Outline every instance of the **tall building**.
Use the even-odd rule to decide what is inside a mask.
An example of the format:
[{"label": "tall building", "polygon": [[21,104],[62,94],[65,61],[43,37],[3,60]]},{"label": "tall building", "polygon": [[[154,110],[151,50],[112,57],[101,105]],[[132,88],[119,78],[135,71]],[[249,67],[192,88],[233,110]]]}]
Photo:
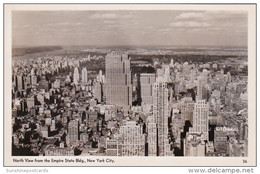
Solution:
[{"label": "tall building", "polygon": [[174,61],[175,60],[171,59],[170,64],[170,66],[174,66]]},{"label": "tall building", "polygon": [[228,132],[224,130],[219,129],[215,129],[214,132],[214,147],[216,151],[217,152],[221,153],[225,153],[227,152],[228,140]]},{"label": "tall building", "polygon": [[191,97],[186,97],[182,98],[180,102],[179,101],[181,112],[181,118],[186,119],[184,120],[188,120],[192,123],[190,124],[193,124],[193,115],[194,107],[194,103]]},{"label": "tall building", "polygon": [[99,74],[97,76],[97,81],[101,83],[104,83],[104,76],[102,70],[99,70]]},{"label": "tall building", "polygon": [[145,156],[145,135],[143,134],[143,130],[141,125],[136,125],[136,122],[134,121],[127,121],[125,125],[121,126],[119,130],[120,135],[122,138],[122,143],[121,141],[122,149],[122,156]]},{"label": "tall building", "polygon": [[17,78],[17,85],[16,85],[18,89],[18,91],[20,91],[24,89],[24,83],[23,76],[22,75],[18,75]]},{"label": "tall building", "polygon": [[169,143],[168,136],[168,104],[168,92],[167,83],[163,81],[159,81],[153,84],[153,116],[155,117],[157,125],[157,147],[158,147],[157,151],[157,155],[160,156],[166,156],[167,152],[169,151],[168,147]]},{"label": "tall building", "polygon": [[94,93],[94,98],[97,99],[98,102],[102,102],[102,84],[100,82],[96,81],[95,83],[94,81],[94,91],[93,89]]},{"label": "tall building", "polygon": [[153,103],[152,89],[153,85],[155,82],[155,74],[149,73],[144,73],[140,74],[140,81],[141,93],[142,105],[149,104],[147,105],[152,105]]},{"label": "tall building", "polygon": [[148,147],[148,156],[156,156],[157,154],[157,131],[156,120],[153,116],[149,116],[147,119],[147,131],[148,135],[147,139]]},{"label": "tall building", "polygon": [[208,77],[210,73],[207,69],[203,69],[202,74],[202,78],[205,84],[206,83],[207,85],[208,81]]},{"label": "tall building", "polygon": [[82,70],[82,83],[85,84],[88,82],[88,73],[86,68],[84,67]]},{"label": "tall building", "polygon": [[113,51],[105,57],[106,67],[106,80],[105,89],[106,103],[124,107],[129,108],[132,104],[132,94],[131,75],[130,64],[130,60],[127,54],[122,54],[121,52],[117,51]]},{"label": "tall building", "polygon": [[197,133],[203,133],[205,137],[205,139],[208,139],[208,130],[209,132],[208,124],[209,110],[209,106],[206,100],[201,99],[197,99],[197,100],[194,106],[193,119],[193,126],[190,132]]},{"label": "tall building", "polygon": [[226,81],[229,83],[231,83],[232,77],[231,78],[231,73],[229,72],[228,71]]},{"label": "tall building", "polygon": [[73,80],[74,84],[78,84],[79,80],[79,72],[77,67],[75,67],[73,76]]},{"label": "tall building", "polygon": [[31,75],[31,81],[32,87],[36,87],[37,83],[37,78],[34,74],[32,77]]},{"label": "tall building", "polygon": [[70,144],[74,142],[78,142],[79,136],[79,124],[77,120],[71,120],[68,125],[68,136]]},{"label": "tall building", "polygon": [[197,97],[196,95],[197,99],[202,99],[203,91],[203,81],[202,77],[199,76],[197,80]]}]

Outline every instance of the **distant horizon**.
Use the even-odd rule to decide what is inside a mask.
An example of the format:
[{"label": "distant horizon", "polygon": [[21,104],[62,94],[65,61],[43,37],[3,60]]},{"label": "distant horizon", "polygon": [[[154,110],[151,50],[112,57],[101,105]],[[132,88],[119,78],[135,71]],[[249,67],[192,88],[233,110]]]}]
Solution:
[{"label": "distant horizon", "polygon": [[105,48],[120,48],[124,47],[141,48],[153,48],[158,47],[158,49],[164,47],[170,47],[183,48],[187,47],[188,48],[242,48],[246,49],[249,47],[247,46],[229,46],[217,45],[213,46],[205,45],[110,45],[112,46],[106,45],[34,45],[36,46],[30,45],[12,45],[12,49],[19,48],[26,48],[43,47],[51,47],[58,46],[63,48],[68,47],[88,47]]}]

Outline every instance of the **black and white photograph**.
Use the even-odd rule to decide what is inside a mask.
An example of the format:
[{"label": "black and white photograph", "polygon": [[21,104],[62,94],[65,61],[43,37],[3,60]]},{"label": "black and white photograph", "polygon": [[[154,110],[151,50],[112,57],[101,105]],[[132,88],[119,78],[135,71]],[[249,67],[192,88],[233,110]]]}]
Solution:
[{"label": "black and white photograph", "polygon": [[[170,5],[165,8],[154,5],[126,5],[113,5],[111,10],[109,5],[83,5],[79,8],[68,8],[69,5],[31,5],[23,10],[23,5],[6,4],[10,7],[8,26],[9,38],[10,57],[4,57],[9,61],[10,69],[4,74],[9,76],[9,88],[5,88],[5,93],[10,99],[6,102],[10,109],[9,114],[5,114],[5,129],[9,129],[4,136],[9,139],[5,145],[11,158],[12,165],[24,165],[19,162],[49,162],[42,159],[49,159],[52,164],[63,165],[67,162],[77,162],[81,165],[91,165],[90,160],[110,165],[124,159],[134,161],[144,159],[144,165],[150,165],[147,160],[165,159],[170,161],[186,159],[196,160],[198,158],[207,161],[216,160],[231,161],[232,165],[255,165],[256,119],[255,63],[256,59],[254,51],[255,41],[251,42],[249,33],[255,35],[255,5],[210,5],[206,6],[186,5]],[[153,164],[173,166],[179,163],[169,163]],[[21,157],[28,157],[29,161],[24,161]],[[249,73],[254,76],[249,80]],[[232,160],[240,161],[232,164]],[[194,165],[189,163],[181,165]],[[57,157],[67,157],[62,159]]]}]

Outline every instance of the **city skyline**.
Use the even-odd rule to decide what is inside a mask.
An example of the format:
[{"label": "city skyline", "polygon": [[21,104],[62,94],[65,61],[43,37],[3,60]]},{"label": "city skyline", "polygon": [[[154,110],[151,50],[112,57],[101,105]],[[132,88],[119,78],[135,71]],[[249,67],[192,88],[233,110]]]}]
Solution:
[{"label": "city skyline", "polygon": [[247,47],[247,13],[242,11],[207,11],[199,10],[195,11],[173,10],[132,10],[110,11],[101,10],[103,11],[13,11],[12,29],[13,41],[13,46],[34,46],[57,45],[67,46],[71,45],[110,46],[114,45],[129,46],[210,46]]},{"label": "city skyline", "polygon": [[[206,63],[178,61],[173,57],[160,61],[152,56],[153,63],[144,63],[141,70],[137,71],[138,65],[130,64],[129,55],[124,51],[112,51],[104,56],[88,55],[70,58],[66,55],[40,57],[36,59],[14,59],[12,84],[12,123],[13,129],[12,140],[12,155],[18,156],[31,154],[37,156],[90,156],[94,155],[107,156],[196,156],[248,157],[248,117],[247,64],[241,63],[241,56],[231,58],[229,63],[234,62],[233,66],[226,66],[227,59],[218,59],[218,63],[213,60]],[[105,63],[105,75],[99,67],[93,72],[95,76],[87,81],[83,80],[89,73],[87,64],[96,61],[100,64]],[[154,71],[147,73],[144,67],[150,67]]]}]

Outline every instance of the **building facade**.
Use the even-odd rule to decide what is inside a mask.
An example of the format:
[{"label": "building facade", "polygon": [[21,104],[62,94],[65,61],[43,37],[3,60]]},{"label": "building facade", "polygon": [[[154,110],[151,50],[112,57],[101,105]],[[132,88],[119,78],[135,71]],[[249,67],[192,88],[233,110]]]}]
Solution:
[{"label": "building facade", "polygon": [[152,89],[153,85],[155,82],[155,74],[149,73],[144,73],[140,74],[140,81],[141,93],[142,105],[149,104],[147,105],[152,105],[153,103]]},{"label": "building facade", "polygon": [[132,91],[131,78],[130,61],[129,56],[119,51],[114,51],[109,54],[106,55],[105,60],[106,78],[105,89],[106,103],[129,108],[132,104]]},{"label": "building facade", "polygon": [[169,150],[167,148],[169,143],[168,136],[168,117],[169,113],[168,104],[169,106],[168,99],[168,92],[167,83],[163,81],[159,81],[159,82],[154,83],[153,88],[153,116],[155,117],[157,126],[157,151],[157,155],[160,156],[166,156],[166,152]]},{"label": "building facade", "polygon": [[136,122],[134,121],[127,121],[125,125],[120,127],[119,131],[120,135],[122,138],[120,144],[121,142],[122,148],[122,156],[144,156],[145,154],[145,135],[143,134],[143,130],[141,125],[136,125]]}]

